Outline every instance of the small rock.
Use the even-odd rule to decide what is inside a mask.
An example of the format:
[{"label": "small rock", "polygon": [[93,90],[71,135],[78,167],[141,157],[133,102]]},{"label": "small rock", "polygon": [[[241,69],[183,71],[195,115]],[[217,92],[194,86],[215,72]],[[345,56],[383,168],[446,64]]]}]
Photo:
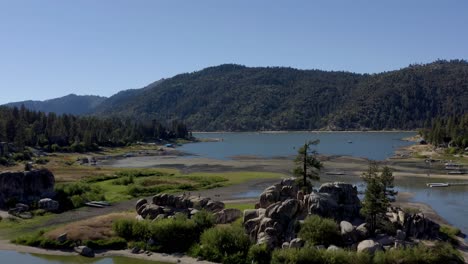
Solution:
[{"label": "small rock", "polygon": [[90,248],[86,246],[79,246],[74,248],[75,252],[76,252],[82,256],[86,257],[90,257],[91,258],[95,256],[95,255],[94,251]]},{"label": "small rock", "polygon": [[342,249],[334,245],[330,245],[327,249],[327,251],[333,251],[340,250]]},{"label": "small rock", "polygon": [[294,238],[296,239],[291,240],[289,244],[289,247],[292,248],[299,248],[303,247],[305,243],[302,239],[298,238]]},{"label": "small rock", "polygon": [[133,249],[132,247],[131,253],[134,254],[139,254],[141,249],[138,247],[134,247]]},{"label": "small rock", "polygon": [[399,229],[400,230],[397,230],[395,238],[398,240],[401,240],[402,241],[406,239],[406,233],[403,231]]},{"label": "small rock", "polygon": [[63,243],[67,241],[67,233],[62,233],[64,234],[60,234],[57,238],[57,240],[59,243]]}]

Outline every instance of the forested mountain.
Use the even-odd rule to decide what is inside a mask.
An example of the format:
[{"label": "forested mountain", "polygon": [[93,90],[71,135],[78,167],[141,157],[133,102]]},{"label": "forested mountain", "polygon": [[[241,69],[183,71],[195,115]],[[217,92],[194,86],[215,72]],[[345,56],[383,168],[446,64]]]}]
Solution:
[{"label": "forested mountain", "polygon": [[289,130],[330,129],[336,130],[351,129],[409,129],[422,128],[425,121],[437,117],[458,116],[468,112],[468,62],[460,60],[446,61],[441,60],[428,64],[414,65],[398,70],[376,74],[359,74],[347,72],[335,72],[316,70],[302,70],[280,67],[250,67],[228,64],[207,68],[197,72],[182,74],[153,83],[141,89],[123,91],[105,100],[93,109],[93,115],[111,117],[116,116],[144,120],[183,120],[190,129],[202,131]]},{"label": "forested mountain", "polygon": [[26,146],[39,147],[49,151],[71,151],[78,152],[90,150],[95,150],[100,146],[120,146],[137,141],[184,138],[189,138],[189,133],[185,125],[179,122],[174,121],[168,126],[154,120],[150,121],[140,121],[131,119],[111,118],[100,118],[89,116],[78,117],[73,115],[58,115],[54,113],[45,114],[47,113],[29,110],[24,107],[18,108],[14,107],[12,108],[11,107],[0,107],[0,142],[14,143],[17,148],[21,149]]},{"label": "forested mountain", "polygon": [[207,131],[214,130],[236,131],[241,130],[288,130],[319,129],[323,128],[339,130],[344,129],[413,129],[423,127],[425,120],[438,116],[460,115],[468,111],[468,63],[464,61],[437,61],[433,63],[421,65],[412,65],[404,69],[377,74],[358,74],[346,72],[331,72],[316,70],[300,70],[289,68],[252,68],[230,64],[207,68],[197,72],[178,75],[150,88],[135,93],[125,101],[118,104],[108,104],[104,107],[98,107],[95,114],[107,116],[117,115],[147,119],[175,119],[184,120],[191,129]]},{"label": "forested mountain", "polygon": [[71,94],[66,96],[58,98],[42,101],[27,101],[17,102],[6,104],[6,106],[15,107],[13,106],[20,107],[23,105],[28,109],[38,111],[47,112],[53,112],[57,114],[70,114],[77,115],[88,114],[93,112],[95,107],[99,105],[106,100],[106,97],[86,95],[82,96]]}]

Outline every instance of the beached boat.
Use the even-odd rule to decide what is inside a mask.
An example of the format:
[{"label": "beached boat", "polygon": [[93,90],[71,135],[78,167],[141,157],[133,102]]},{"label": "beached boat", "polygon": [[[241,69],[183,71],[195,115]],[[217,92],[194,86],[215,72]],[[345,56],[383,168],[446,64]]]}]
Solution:
[{"label": "beached boat", "polygon": [[427,183],[427,186],[432,188],[433,187],[447,187],[450,185],[447,183]]}]

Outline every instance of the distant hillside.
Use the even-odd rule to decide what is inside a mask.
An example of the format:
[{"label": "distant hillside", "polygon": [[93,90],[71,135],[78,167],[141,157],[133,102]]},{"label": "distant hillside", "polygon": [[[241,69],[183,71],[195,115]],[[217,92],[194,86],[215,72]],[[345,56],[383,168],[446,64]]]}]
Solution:
[{"label": "distant hillside", "polygon": [[98,115],[107,117],[114,116],[143,120],[157,120],[163,122],[174,120],[183,120],[191,130],[200,131],[290,130],[328,129],[332,130],[393,129],[414,129],[423,127],[425,121],[437,117],[459,116],[468,112],[468,62],[459,60],[453,61],[439,61],[422,65],[414,65],[398,70],[376,74],[359,74],[347,72],[335,72],[316,70],[302,70],[280,67],[250,67],[228,64],[207,68],[197,72],[181,74],[170,78],[157,81],[143,88],[123,91],[109,98],[71,95],[42,102],[29,101],[14,103],[17,107],[24,103],[30,109],[49,112]]},{"label": "distant hillside", "polygon": [[15,107],[13,106],[20,107],[23,105],[28,109],[36,111],[49,112],[54,112],[58,114],[69,114],[80,115],[92,113],[94,109],[106,99],[106,97],[94,96],[80,96],[73,94],[71,94],[66,96],[58,98],[42,101],[27,101],[17,102],[6,104],[6,106]]},{"label": "distant hillside", "polygon": [[206,131],[222,130],[227,131],[260,130],[351,129],[415,129],[423,126],[425,120],[438,116],[457,115],[468,112],[468,63],[464,61],[439,61],[423,65],[415,65],[399,70],[377,74],[358,74],[346,72],[331,72],[316,70],[300,70],[289,68],[252,68],[230,64],[207,68],[197,72],[178,75],[154,86],[139,90],[134,90],[113,104],[112,97],[96,109],[95,114],[106,116],[118,115],[142,119],[151,119],[166,120],[175,119],[184,120],[191,129]]}]

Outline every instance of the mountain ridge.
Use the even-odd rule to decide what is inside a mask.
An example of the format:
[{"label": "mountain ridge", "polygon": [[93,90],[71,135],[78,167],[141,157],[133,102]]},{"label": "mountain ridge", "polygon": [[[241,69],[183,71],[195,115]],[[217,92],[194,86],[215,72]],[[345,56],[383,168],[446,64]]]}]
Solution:
[{"label": "mountain ridge", "polygon": [[437,116],[460,115],[468,111],[468,62],[461,60],[439,60],[428,64],[415,64],[396,70],[371,74],[364,74],[340,71],[304,70],[285,67],[250,67],[234,64],[224,64],[189,73],[183,73],[170,78],[160,80],[140,89],[122,91],[104,100],[93,108],[90,114],[101,116],[121,116],[139,119],[162,120],[183,120],[191,129],[201,131],[302,130],[328,129],[332,130],[391,129],[413,129],[423,127],[426,121]]}]

